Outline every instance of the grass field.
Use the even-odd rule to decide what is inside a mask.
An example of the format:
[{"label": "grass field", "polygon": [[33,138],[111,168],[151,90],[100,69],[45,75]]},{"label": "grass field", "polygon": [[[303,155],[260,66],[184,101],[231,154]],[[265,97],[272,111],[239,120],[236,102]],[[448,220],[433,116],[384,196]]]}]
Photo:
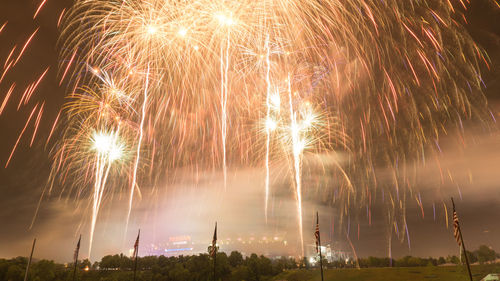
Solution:
[{"label": "grass field", "polygon": [[[469,278],[465,267],[461,266],[442,267],[432,266],[427,267],[395,268],[374,268],[352,269],[333,269],[325,270],[324,280],[333,281],[358,281],[362,280],[377,281],[419,281],[428,280],[451,281],[468,281]],[[321,280],[319,269],[313,270],[296,270],[284,272],[271,280],[296,281],[316,281]],[[500,273],[500,264],[494,264],[492,265],[480,265],[472,266],[472,270],[474,281],[480,280],[489,273]]]}]

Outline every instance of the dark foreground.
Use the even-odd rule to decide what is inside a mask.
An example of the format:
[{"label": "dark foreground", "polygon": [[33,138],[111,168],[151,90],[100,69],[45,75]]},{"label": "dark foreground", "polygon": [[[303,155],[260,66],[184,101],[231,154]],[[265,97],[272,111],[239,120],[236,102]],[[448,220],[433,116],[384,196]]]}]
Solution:
[{"label": "dark foreground", "polygon": [[[425,280],[454,281],[469,281],[465,266],[429,266],[427,267],[411,267],[389,268],[373,268],[351,269],[325,270],[325,280],[332,281],[356,281],[360,280],[379,281],[421,281]],[[291,270],[280,274],[272,280],[276,281],[280,280],[287,281],[317,281],[321,280],[319,270]],[[500,273],[500,264],[491,264],[486,265],[472,265],[473,280],[477,281],[482,279],[489,273]]]},{"label": "dark foreground", "polygon": [[[111,255],[103,257],[101,261],[92,263],[87,260],[79,261],[75,270],[74,264],[60,264],[47,260],[34,260],[28,274],[28,280],[45,281],[64,281],[73,280],[73,272],[77,281],[134,281],[134,273],[133,269],[137,267],[136,281],[214,281],[214,268],[213,257],[206,254],[199,255],[171,257],[159,256],[152,256],[140,257],[136,260],[123,255]],[[325,280],[336,280],[405,281],[416,280],[469,281],[465,267],[452,264],[459,263],[459,258],[454,256],[445,258],[420,258],[408,256],[392,261],[393,267],[387,267],[390,263],[389,258],[378,258],[372,257],[357,260],[362,269],[356,269],[353,261],[342,262],[338,261],[328,264],[329,269],[325,269]],[[234,251],[228,255],[223,252],[217,253],[216,281],[295,281],[320,280],[320,270],[308,263],[308,259],[304,259],[301,263],[289,258],[272,259],[254,254],[244,258],[241,253]],[[13,281],[23,281],[27,263],[27,259],[22,257],[11,259],[0,259],[0,280]],[[489,273],[500,273],[500,264],[484,264],[472,266],[474,280],[480,280]],[[483,254],[478,250],[477,254],[469,253],[470,260],[486,263],[495,259],[497,255],[491,249]]]}]

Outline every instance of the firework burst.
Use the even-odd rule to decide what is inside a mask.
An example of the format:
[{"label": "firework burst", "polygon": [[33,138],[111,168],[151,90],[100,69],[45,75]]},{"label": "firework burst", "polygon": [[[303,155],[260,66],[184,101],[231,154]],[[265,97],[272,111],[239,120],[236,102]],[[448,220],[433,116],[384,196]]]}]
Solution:
[{"label": "firework burst", "polygon": [[[387,194],[390,223],[406,227],[405,213],[406,197],[414,192],[405,168],[407,162],[425,158],[424,152],[435,149],[441,135],[456,127],[460,132],[463,119],[476,118],[487,121],[486,103],[481,90],[481,64],[487,64],[486,56],[465,31],[463,11],[468,5],[461,0],[433,1],[399,1],[351,0],[345,1],[285,0],[240,1],[78,0],[60,18],[61,33],[59,45],[61,51],[60,78],[71,89],[63,114],[57,121],[64,131],[52,150],[53,164],[50,189],[55,183],[71,186],[72,192],[93,187],[91,198],[93,203],[91,234],[94,230],[100,206],[106,194],[105,187],[125,182],[129,191],[127,223],[133,206],[134,194],[144,182],[154,185],[172,170],[222,169],[226,183],[227,169],[250,166],[265,168],[265,220],[268,216],[268,201],[272,194],[272,164],[287,160],[290,168],[291,182],[297,203],[297,214],[303,256],[302,199],[311,188],[302,181],[305,155],[338,152],[345,152],[351,159],[348,164],[322,168],[323,173],[330,173],[338,182],[316,185],[324,190],[329,202],[337,204],[342,214],[369,206],[379,190]],[[377,186],[374,165],[389,166],[394,172],[394,181],[392,186]],[[26,47],[37,34],[36,29],[21,48],[14,47],[4,66],[4,74],[19,61]],[[38,124],[44,106],[36,104],[26,124],[33,120]],[[0,108],[0,115],[14,88],[13,84]],[[37,85],[36,81],[26,91],[27,100]],[[43,0],[35,14],[44,6]]]}]

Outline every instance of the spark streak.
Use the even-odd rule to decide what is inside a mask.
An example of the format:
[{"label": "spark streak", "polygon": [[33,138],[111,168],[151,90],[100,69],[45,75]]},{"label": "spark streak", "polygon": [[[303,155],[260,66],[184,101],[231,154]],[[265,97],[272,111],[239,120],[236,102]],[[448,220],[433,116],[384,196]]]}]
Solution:
[{"label": "spark streak", "polygon": [[265,44],[266,50],[266,111],[267,109],[266,116],[266,122],[265,126],[266,134],[266,159],[265,166],[266,170],[265,187],[265,220],[267,224],[268,218],[268,207],[269,199],[270,171],[269,162],[271,131],[271,125],[267,123],[271,121],[270,116],[271,106],[270,99],[271,93],[270,70],[270,54],[269,39],[269,35],[267,35]]},{"label": "spark streak", "polygon": [[93,243],[93,239],[97,220],[103,197],[105,187],[110,170],[113,162],[121,158],[122,156],[124,147],[119,142],[118,138],[119,128],[114,132],[94,132],[92,136],[92,149],[96,151],[97,155],[95,157],[95,180],[93,194],[93,203],[91,224],[90,233],[89,250],[88,254],[90,258]]},{"label": "spark streak", "polygon": [[291,84],[291,78],[288,74],[287,84],[288,82],[288,89],[290,112],[290,131],[292,139],[292,151],[294,163],[294,168],[297,205],[297,215],[299,231],[299,235],[301,244],[301,256],[304,257],[304,247],[302,207],[302,191],[301,168],[301,161],[303,146],[302,142],[299,135],[299,128],[297,122],[297,117],[295,112],[293,108],[292,93]]},{"label": "spark streak", "polygon": [[133,198],[135,188],[137,179],[137,170],[139,165],[141,148],[143,137],[144,124],[145,120],[148,100],[148,96],[149,76],[150,70],[149,65],[147,70],[145,87],[144,92],[144,98],[141,113],[141,119],[139,129],[139,135],[136,154],[136,157],[134,165],[133,176],[129,194],[129,203],[126,223],[125,232],[126,234],[127,230],[132,208]]}]

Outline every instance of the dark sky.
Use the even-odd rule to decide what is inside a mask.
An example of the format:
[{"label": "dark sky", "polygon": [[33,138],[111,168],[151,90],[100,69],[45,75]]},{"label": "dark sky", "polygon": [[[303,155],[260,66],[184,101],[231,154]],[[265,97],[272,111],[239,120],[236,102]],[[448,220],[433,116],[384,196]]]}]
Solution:
[{"label": "dark sky", "polygon": [[[0,62],[2,66],[13,45],[21,46],[36,28],[41,27],[33,42],[14,70],[8,74],[0,85],[0,102],[13,82],[17,84],[12,99],[0,118],[0,258],[27,254],[33,237],[38,237],[37,257],[66,261],[71,258],[73,245],[79,232],[87,233],[88,226],[81,219],[85,210],[73,206],[84,206],[74,199],[60,198],[55,194],[42,202],[39,215],[33,228],[28,230],[49,172],[48,148],[44,145],[52,123],[63,104],[67,89],[58,86],[57,72],[58,58],[56,49],[58,16],[61,10],[72,5],[70,0],[48,0],[36,20],[32,19],[39,1],[13,1],[3,0],[0,4],[0,26],[8,20],[6,27],[0,34]],[[500,252],[500,139],[497,131],[489,132],[477,129],[468,133],[472,142],[464,149],[458,149],[451,144],[443,146],[442,169],[452,171],[455,181],[442,184],[437,164],[431,161],[419,171],[419,186],[423,202],[424,216],[414,200],[409,200],[407,211],[408,225],[411,247],[406,240],[402,243],[394,236],[392,245],[394,257],[409,254],[420,256],[436,256],[459,253],[450,228],[446,228],[442,199],[453,195],[457,200],[465,238],[471,250],[482,244],[489,245]],[[253,234],[293,233],[295,225],[294,216],[288,210],[294,207],[288,198],[278,196],[273,202],[278,226],[269,227],[262,223],[261,194],[249,183],[262,176],[256,171],[234,171],[229,186],[238,187],[223,197],[224,204],[210,211],[207,202],[217,194],[208,185],[202,193],[195,191],[178,194],[156,201],[155,211],[151,212],[150,201],[142,201],[135,214],[130,227],[143,227],[145,241],[158,241],[164,236],[189,234],[205,242],[210,241],[211,221],[217,219],[221,222],[220,237]],[[500,61],[500,11],[482,1],[473,1],[468,16],[470,33],[488,52],[492,61],[492,69],[485,75],[486,91],[493,113],[499,117]],[[374,209],[372,226],[364,219],[352,218],[351,239],[359,256],[387,256],[388,235],[381,206]],[[107,224],[97,228],[94,258],[130,248],[122,245],[124,208],[115,206],[103,210],[103,219]],[[3,168],[33,106],[45,101],[45,110],[38,136],[30,149],[29,142],[33,129],[28,129],[8,167]],[[344,250],[349,250],[344,234],[337,232],[330,234],[332,220],[338,222],[337,211],[321,204],[319,200],[312,199],[306,202],[309,210],[318,208],[322,209],[325,240],[336,241]],[[50,70],[28,105],[16,110],[17,103],[25,87],[50,66]],[[313,226],[312,213],[305,215],[306,240],[312,241]],[[126,241],[133,241],[134,234],[129,234]],[[361,233],[357,239],[357,221]],[[433,214],[433,202],[436,209],[436,220]]]}]

